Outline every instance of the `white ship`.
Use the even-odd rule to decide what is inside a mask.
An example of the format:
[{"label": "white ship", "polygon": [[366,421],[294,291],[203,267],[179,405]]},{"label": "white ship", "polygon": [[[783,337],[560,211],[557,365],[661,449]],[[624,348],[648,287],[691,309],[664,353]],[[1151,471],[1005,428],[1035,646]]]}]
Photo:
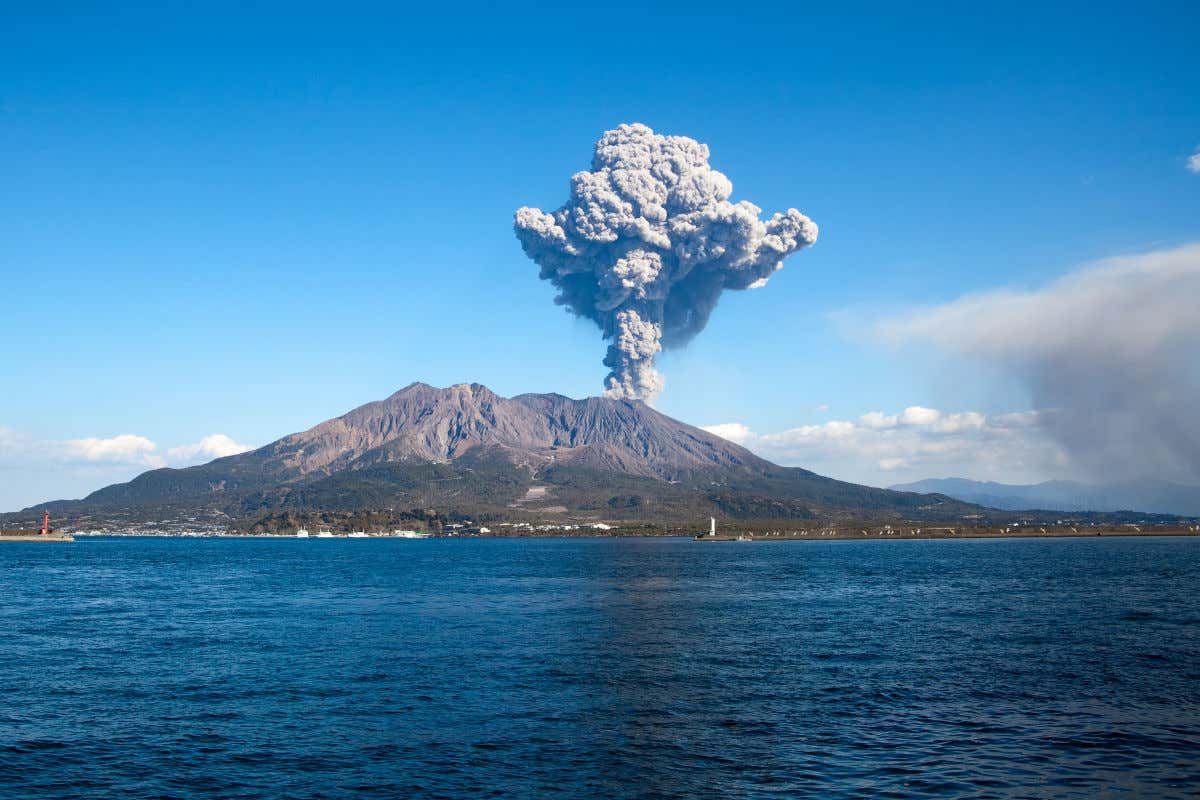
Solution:
[{"label": "white ship", "polygon": [[355,531],[348,534],[348,538],[368,538],[368,534],[363,531]]},{"label": "white ship", "polygon": [[420,539],[431,538],[432,534],[419,532],[411,530],[395,530],[391,533],[394,537],[410,539]]},{"label": "white ship", "polygon": [[333,533],[329,531],[319,531],[316,538],[333,538]]},{"label": "white ship", "polygon": [[295,534],[296,538],[309,538],[309,532],[305,529],[298,529]]}]

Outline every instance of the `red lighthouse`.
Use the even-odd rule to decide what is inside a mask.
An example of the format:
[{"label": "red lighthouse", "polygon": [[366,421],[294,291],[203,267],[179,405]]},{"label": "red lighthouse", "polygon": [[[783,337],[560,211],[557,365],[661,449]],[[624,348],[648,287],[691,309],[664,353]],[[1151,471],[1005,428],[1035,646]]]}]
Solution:
[{"label": "red lighthouse", "polygon": [[40,531],[40,535],[48,535],[50,531],[49,519],[49,515],[48,511],[44,511],[43,522],[42,527]]}]

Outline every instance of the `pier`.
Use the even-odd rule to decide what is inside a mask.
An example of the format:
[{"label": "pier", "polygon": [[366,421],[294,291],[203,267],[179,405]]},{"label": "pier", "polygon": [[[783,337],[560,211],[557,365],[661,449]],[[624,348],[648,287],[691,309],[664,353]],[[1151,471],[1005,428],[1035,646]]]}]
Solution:
[{"label": "pier", "polygon": [[74,537],[67,533],[55,532],[50,525],[50,517],[48,511],[43,511],[42,527],[38,530],[12,530],[6,531],[0,528],[0,542],[69,542],[74,541]]}]

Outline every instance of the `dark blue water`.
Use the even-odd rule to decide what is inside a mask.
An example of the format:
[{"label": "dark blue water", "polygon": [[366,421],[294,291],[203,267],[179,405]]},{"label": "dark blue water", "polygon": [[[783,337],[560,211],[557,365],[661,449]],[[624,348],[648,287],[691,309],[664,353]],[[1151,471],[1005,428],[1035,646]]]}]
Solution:
[{"label": "dark blue water", "polygon": [[86,539],[72,545],[0,544],[0,798],[629,797],[1185,797],[1200,793],[1200,539],[1023,540],[718,544],[675,540],[236,540]]}]

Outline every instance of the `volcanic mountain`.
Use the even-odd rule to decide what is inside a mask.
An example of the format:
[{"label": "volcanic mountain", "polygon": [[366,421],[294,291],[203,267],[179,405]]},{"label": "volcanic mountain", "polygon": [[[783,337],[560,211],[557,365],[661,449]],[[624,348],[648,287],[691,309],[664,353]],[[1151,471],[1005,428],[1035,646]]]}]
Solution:
[{"label": "volcanic mountain", "polygon": [[443,389],[416,382],[384,399],[255,450],[186,469],[158,469],[95,492],[82,500],[50,504],[56,515],[133,509],[164,514],[214,509],[239,518],[278,509],[436,509],[444,513],[630,520],[693,520],[710,514],[740,518],[809,518],[814,516],[937,517],[959,516],[975,507],[946,497],[868,488],[823,477],[803,469],[779,467],[726,440],[663,415],[641,402],[601,398],[572,399],[556,394],[526,394],[504,399],[480,384],[460,384]]}]

